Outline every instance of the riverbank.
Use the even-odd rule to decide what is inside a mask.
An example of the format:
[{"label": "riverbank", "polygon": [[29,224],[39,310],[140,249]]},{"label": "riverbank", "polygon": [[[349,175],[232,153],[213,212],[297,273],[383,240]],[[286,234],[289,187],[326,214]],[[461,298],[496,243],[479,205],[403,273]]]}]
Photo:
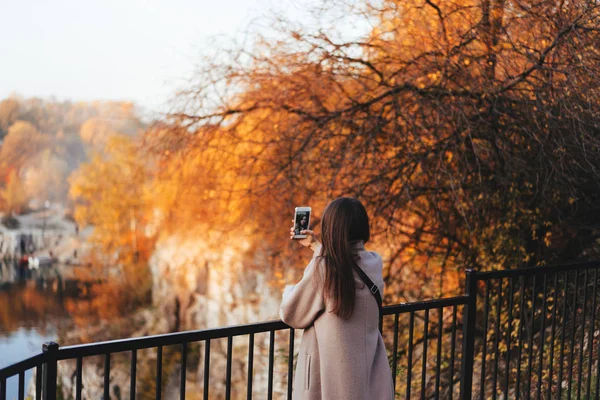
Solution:
[{"label": "riverbank", "polygon": [[[51,258],[62,264],[77,264],[90,248],[86,240],[92,232],[92,228],[80,229],[67,212],[66,208],[60,204],[49,204],[48,207],[34,209],[26,213],[12,216],[16,227],[12,223],[10,228],[0,223],[0,259],[12,259],[19,258],[25,255]],[[0,212],[0,220],[5,216]]]}]

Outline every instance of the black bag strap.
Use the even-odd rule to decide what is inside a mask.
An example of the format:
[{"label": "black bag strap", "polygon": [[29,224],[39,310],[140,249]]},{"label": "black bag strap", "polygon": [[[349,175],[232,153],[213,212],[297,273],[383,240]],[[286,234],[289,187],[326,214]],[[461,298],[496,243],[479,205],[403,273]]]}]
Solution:
[{"label": "black bag strap", "polygon": [[369,289],[374,296],[379,308],[380,314],[381,316],[382,306],[382,297],[378,288],[366,274],[358,265],[355,265],[355,269],[357,273],[363,282]]}]

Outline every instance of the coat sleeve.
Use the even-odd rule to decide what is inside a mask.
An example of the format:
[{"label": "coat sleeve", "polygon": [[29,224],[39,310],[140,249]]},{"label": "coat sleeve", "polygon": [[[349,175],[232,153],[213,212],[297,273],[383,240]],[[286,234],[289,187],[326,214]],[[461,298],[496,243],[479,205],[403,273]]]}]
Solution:
[{"label": "coat sleeve", "polygon": [[325,308],[322,290],[322,279],[318,279],[317,265],[318,261],[316,257],[317,251],[305,270],[303,277],[300,282],[292,286],[287,286],[284,290],[282,302],[280,308],[280,316],[283,322],[296,329],[304,329],[310,326]]}]

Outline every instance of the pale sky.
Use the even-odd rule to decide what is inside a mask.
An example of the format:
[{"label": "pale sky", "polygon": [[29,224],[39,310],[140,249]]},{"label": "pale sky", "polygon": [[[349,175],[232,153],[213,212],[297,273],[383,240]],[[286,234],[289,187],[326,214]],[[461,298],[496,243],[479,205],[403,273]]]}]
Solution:
[{"label": "pale sky", "polygon": [[266,14],[273,5],[284,6],[286,12],[293,13],[300,0],[269,0],[0,0],[0,99],[14,93],[27,97],[46,97],[54,96],[60,100],[130,100],[147,109],[161,111],[175,89],[191,76],[195,63],[199,62],[203,46],[211,46],[215,35],[234,36],[257,17]]}]

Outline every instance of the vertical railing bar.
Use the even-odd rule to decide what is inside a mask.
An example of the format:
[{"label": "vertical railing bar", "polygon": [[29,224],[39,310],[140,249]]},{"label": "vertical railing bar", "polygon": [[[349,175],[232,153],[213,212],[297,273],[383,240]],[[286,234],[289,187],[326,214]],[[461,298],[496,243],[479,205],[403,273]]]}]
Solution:
[{"label": "vertical railing bar", "polygon": [[392,365],[392,376],[394,392],[394,397],[396,392],[396,384],[397,364],[398,342],[398,331],[399,317],[399,313],[394,314],[394,334],[393,342]]},{"label": "vertical railing bar", "polygon": [[526,376],[527,376],[527,387],[526,398],[529,400],[531,397],[531,391],[532,369],[533,356],[534,334],[534,328],[536,305],[536,285],[537,275],[534,274],[532,279],[531,294],[532,301],[530,325],[528,337],[529,337],[528,348],[528,360]]},{"label": "vertical railing bar", "polygon": [[161,400],[162,390],[162,346],[158,346],[157,349],[156,381],[155,396],[156,400]]},{"label": "vertical railing bar", "polygon": [[24,400],[25,394],[25,385],[24,381],[25,381],[24,371],[22,370],[21,370],[18,375],[18,399],[20,400]]},{"label": "vertical railing bar", "polygon": [[36,400],[41,400],[42,392],[42,366],[43,365],[39,364],[36,367],[36,396]]},{"label": "vertical railing bar", "polygon": [[[600,359],[598,359],[598,357],[595,358],[599,360],[596,364],[596,388],[595,397],[597,400],[600,396]],[[596,284],[594,281],[594,301],[596,301],[596,297],[598,294],[596,291]],[[596,314],[596,310],[594,308],[594,314]],[[596,274],[598,272],[597,268],[596,270]],[[596,275],[596,281],[598,277]]]},{"label": "vertical railing bar", "polygon": [[204,363],[204,369],[203,386],[204,384],[203,393],[203,399],[208,400],[209,392],[210,365],[210,354],[211,340],[207,339],[205,342]]},{"label": "vertical railing bar", "polygon": [[454,387],[454,375],[455,353],[456,332],[457,312],[457,307],[455,304],[453,307],[452,321],[451,344],[450,356],[449,375],[450,379],[449,380],[450,385],[449,390],[450,388],[449,395],[449,400],[452,400]]},{"label": "vertical railing bar", "polygon": [[586,313],[588,277],[588,271],[586,268],[584,271],[584,278],[583,303],[582,317],[581,330],[581,334],[579,354],[578,376],[577,393],[577,398],[580,399],[581,394],[582,380],[582,376],[584,357],[584,343],[585,333]]},{"label": "vertical railing bar", "polygon": [[562,324],[561,341],[560,356],[559,369],[558,390],[558,399],[561,399],[562,389],[562,385],[564,362],[564,353],[566,330],[566,321],[567,301],[568,293],[569,271],[565,271],[564,288],[563,303]]},{"label": "vertical railing bar", "polygon": [[502,309],[502,292],[503,280],[498,278],[497,294],[496,315],[495,327],[494,344],[494,370],[492,390],[492,399],[495,400],[497,396],[498,365],[500,355],[499,351],[500,337],[501,334],[500,329],[500,317]]},{"label": "vertical railing bar", "polygon": [[422,361],[421,378],[421,398],[425,398],[426,380],[427,367],[428,339],[429,310],[430,309],[425,309],[424,312],[425,313],[424,318],[423,341]]},{"label": "vertical railing bar", "polygon": [[46,362],[43,371],[43,396],[44,400],[52,400],[56,399],[57,379],[57,356],[59,348],[58,344],[54,342],[47,342],[43,344],[42,349],[46,356]]},{"label": "vertical railing bar", "polygon": [[106,400],[110,400],[110,353],[106,353],[104,359],[104,367],[103,388],[103,399]]},{"label": "vertical railing bar", "polygon": [[6,400],[6,399],[7,393],[6,395],[7,387],[6,378],[2,378],[4,379],[0,379],[0,400]]},{"label": "vertical railing bar", "polygon": [[268,400],[272,400],[273,396],[273,380],[274,358],[275,333],[275,331],[271,329],[270,333],[269,354],[268,377]]},{"label": "vertical railing bar", "polygon": [[518,343],[517,356],[517,373],[516,378],[515,391],[516,399],[519,400],[521,391],[520,388],[521,368],[522,354],[523,338],[523,334],[524,304],[524,297],[525,277],[520,275],[520,283],[519,294],[520,298],[519,321]]},{"label": "vertical railing bar", "polygon": [[292,392],[293,382],[293,372],[294,350],[294,346],[295,332],[294,328],[290,328],[289,346],[288,353],[288,375],[287,400],[291,400],[293,391]]},{"label": "vertical railing bar", "polygon": [[233,337],[228,335],[227,340],[227,349],[226,374],[225,395],[225,399],[230,400],[231,396],[231,373],[232,363]]},{"label": "vertical railing bar", "polygon": [[594,271],[594,281],[592,295],[592,318],[590,323],[590,327],[588,335],[588,347],[589,349],[588,366],[587,389],[586,394],[586,398],[590,398],[591,392],[592,367],[593,363],[593,350],[595,325],[596,303],[596,298],[597,282],[598,278],[597,274],[598,270],[597,267]]},{"label": "vertical railing bar", "polygon": [[466,291],[467,301],[465,305],[466,311],[463,312],[463,343],[462,352],[461,377],[460,400],[471,400],[472,396],[473,369],[474,361],[474,345],[475,341],[477,293],[477,271],[469,268],[466,272]]},{"label": "vertical railing bar", "polygon": [[136,392],[137,370],[137,350],[133,349],[131,352],[130,378],[130,399],[133,400],[136,398]]},{"label": "vertical railing bar", "polygon": [[510,364],[511,366],[511,342],[512,328],[513,318],[514,296],[514,280],[511,276],[509,279],[509,284],[508,293],[509,297],[508,302],[508,319],[507,332],[506,369],[504,387],[504,398],[508,400],[509,386],[509,380],[511,369]]},{"label": "vertical railing bar", "polygon": [[576,329],[577,309],[577,305],[579,286],[579,272],[577,269],[575,272],[575,288],[573,298],[573,310],[571,324],[571,346],[569,358],[569,370],[568,393],[568,398],[571,399],[572,387],[572,380],[573,376],[574,360],[575,334]]},{"label": "vertical railing bar", "polygon": [[442,342],[443,326],[443,306],[438,309],[439,314],[438,317],[438,338],[437,343],[436,366],[436,380],[435,395],[435,399],[439,399],[439,392],[441,373]]},{"label": "vertical railing bar", "polygon": [[181,345],[181,365],[180,370],[181,368],[180,377],[180,400],[185,400],[186,394],[186,383],[187,361],[187,342],[183,342]]},{"label": "vertical railing bar", "polygon": [[411,310],[409,320],[409,337],[408,341],[407,370],[406,400],[409,400],[411,396],[412,374],[413,342],[414,321],[415,312]]},{"label": "vertical railing bar", "polygon": [[82,390],[82,357],[78,357],[76,361],[76,400],[81,400]]},{"label": "vertical railing bar", "polygon": [[555,343],[556,321],[556,313],[558,306],[558,273],[554,273],[553,290],[553,302],[552,319],[551,338],[550,342],[551,344],[550,349],[549,364],[548,385],[547,398],[550,399],[551,398],[553,382],[554,382],[553,375],[554,355]]},{"label": "vertical railing bar", "polygon": [[597,370],[596,385],[595,394],[595,398],[598,399],[600,395],[600,359],[597,364]]},{"label": "vertical railing bar", "polygon": [[484,326],[482,344],[482,358],[481,365],[480,388],[480,400],[484,400],[485,388],[486,364],[487,352],[487,336],[489,320],[490,291],[491,281],[486,279],[485,297],[484,308]]},{"label": "vertical railing bar", "polygon": [[548,274],[544,274],[543,283],[543,294],[542,313],[541,317],[542,323],[540,334],[540,341],[538,365],[538,369],[537,394],[537,399],[541,400],[542,393],[543,369],[544,345],[545,340],[546,320],[547,296],[548,298],[547,289],[547,278]]},{"label": "vertical railing bar", "polygon": [[252,400],[253,373],[253,368],[254,346],[254,333],[250,333],[249,337],[248,360],[247,383],[247,400]]}]

